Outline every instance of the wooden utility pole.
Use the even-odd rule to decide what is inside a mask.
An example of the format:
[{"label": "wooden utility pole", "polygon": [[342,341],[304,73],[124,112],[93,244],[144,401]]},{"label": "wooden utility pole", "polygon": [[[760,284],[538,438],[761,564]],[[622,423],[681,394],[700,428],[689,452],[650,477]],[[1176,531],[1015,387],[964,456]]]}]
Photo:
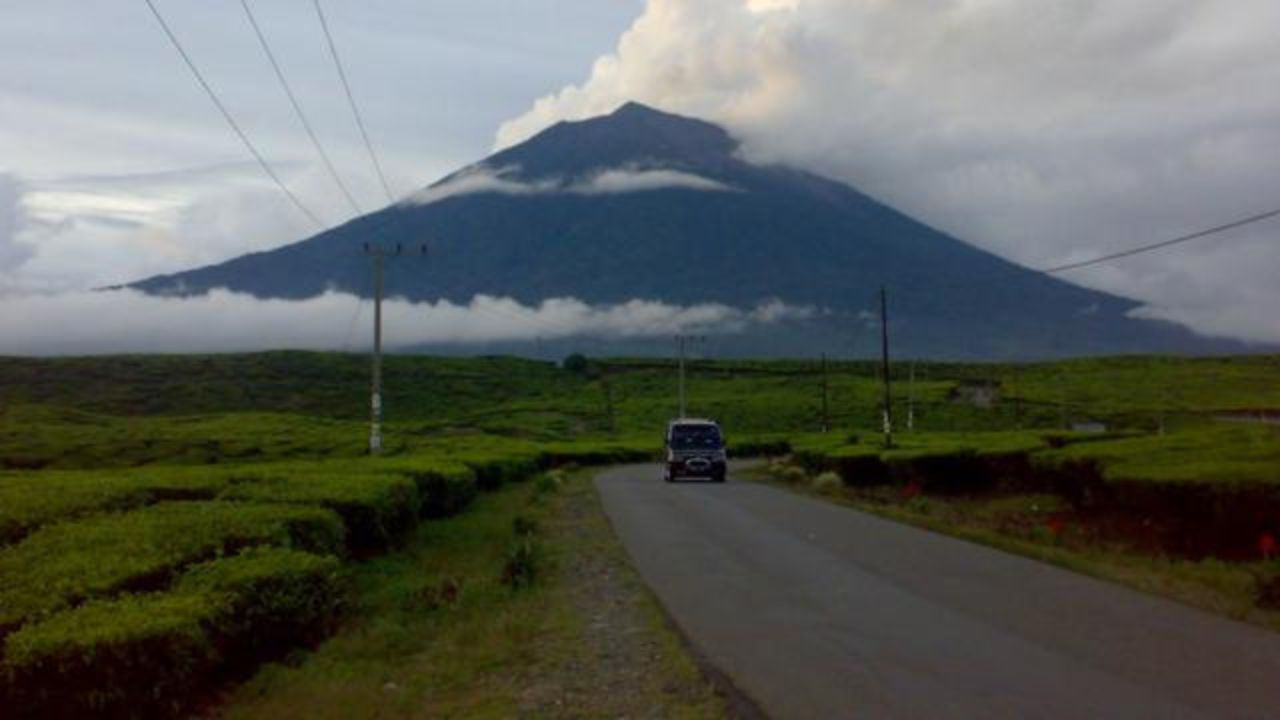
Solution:
[{"label": "wooden utility pole", "polygon": [[887,290],[882,286],[880,292],[882,363],[883,385],[883,408],[882,413],[884,444],[887,449],[893,447],[892,428],[891,387],[889,356],[889,344],[887,304]]}]

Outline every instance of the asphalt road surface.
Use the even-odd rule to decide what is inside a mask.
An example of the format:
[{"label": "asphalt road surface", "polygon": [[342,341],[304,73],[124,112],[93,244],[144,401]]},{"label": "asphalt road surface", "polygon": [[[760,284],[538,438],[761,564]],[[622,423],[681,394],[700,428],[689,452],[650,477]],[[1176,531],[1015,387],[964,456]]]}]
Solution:
[{"label": "asphalt road surface", "polygon": [[773,718],[1280,718],[1280,635],[1036,562],[751,482],[665,484],[656,465],[614,468],[596,478],[606,511],[641,574],[700,653]]}]

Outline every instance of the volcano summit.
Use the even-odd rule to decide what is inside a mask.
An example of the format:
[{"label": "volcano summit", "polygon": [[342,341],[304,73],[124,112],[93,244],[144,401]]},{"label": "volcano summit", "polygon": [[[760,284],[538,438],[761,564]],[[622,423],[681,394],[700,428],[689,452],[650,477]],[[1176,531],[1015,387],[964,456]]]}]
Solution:
[{"label": "volcano summit", "polygon": [[386,208],[288,246],[181,273],[150,278],[132,285],[149,293],[190,295],[221,287],[265,298],[308,298],[332,289],[369,295],[368,266],[362,254],[364,243],[430,245],[428,260],[387,264],[386,294],[418,301],[470,302],[477,295],[509,297],[529,305],[551,298],[573,298],[598,306],[643,299],[681,305],[715,303],[738,308],[779,307],[804,309],[737,328],[717,345],[721,352],[744,355],[868,354],[873,346],[874,298],[881,285],[888,287],[896,353],[957,358],[1018,358],[1161,351],[1222,352],[1241,350],[1239,343],[1203,338],[1176,324],[1133,317],[1136,301],[1080,287],[1014,264],[900,213],[842,183],[785,166],[752,164],[738,155],[738,143],[719,126],[630,103],[606,116],[555,125],[532,138],[456,172]]}]

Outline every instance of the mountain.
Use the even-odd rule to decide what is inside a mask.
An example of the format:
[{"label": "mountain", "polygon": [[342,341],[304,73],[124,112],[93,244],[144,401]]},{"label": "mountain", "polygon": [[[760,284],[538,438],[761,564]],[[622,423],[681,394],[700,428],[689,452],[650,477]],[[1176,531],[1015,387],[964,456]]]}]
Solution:
[{"label": "mountain", "polygon": [[196,294],[222,287],[263,297],[305,298],[333,289],[369,295],[369,266],[362,254],[363,243],[430,245],[428,259],[405,257],[386,264],[387,295],[465,303],[478,294],[510,297],[529,304],[553,297],[573,297],[592,304],[615,304],[638,298],[685,305],[711,302],[750,309],[771,298],[809,310],[808,317],[755,325],[721,340],[721,353],[766,355],[871,354],[876,345],[874,312],[878,288],[888,287],[895,350],[900,354],[962,358],[1004,358],[1163,351],[1218,352],[1241,350],[1237,343],[1202,338],[1175,324],[1129,317],[1138,302],[1091,290],[1020,267],[911,218],[845,184],[785,166],[751,164],[737,155],[738,143],[720,126],[631,103],[604,117],[557,124],[529,140],[461,170],[396,204],[290,245],[190,271],[150,278],[132,285],[149,293]]}]

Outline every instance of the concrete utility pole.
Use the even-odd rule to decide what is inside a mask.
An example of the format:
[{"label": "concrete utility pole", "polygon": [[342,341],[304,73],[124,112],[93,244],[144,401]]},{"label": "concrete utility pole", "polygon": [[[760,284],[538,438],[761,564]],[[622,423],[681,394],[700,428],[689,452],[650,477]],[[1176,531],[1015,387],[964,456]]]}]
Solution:
[{"label": "concrete utility pole", "polygon": [[1068,415],[1068,402],[1067,385],[1065,371],[1060,369],[1059,371],[1060,393],[1060,408],[1061,418],[1060,416],[1061,427],[1065,430],[1070,430]]},{"label": "concrete utility pole", "polygon": [[907,427],[909,432],[914,432],[914,405],[915,361],[910,362],[909,377],[908,406]]},{"label": "concrete utility pole", "polygon": [[891,387],[889,356],[889,342],[887,312],[887,290],[882,286],[880,292],[882,359],[883,389],[883,430],[885,447],[889,448],[893,447],[892,428]]},{"label": "concrete utility pole", "polygon": [[676,335],[676,340],[678,359],[678,367],[679,379],[678,386],[679,418],[685,418],[687,413],[686,392],[686,356],[687,346],[693,342],[705,342],[706,336]]},{"label": "concrete utility pole", "polygon": [[609,371],[608,366],[602,363],[600,366],[602,388],[604,392],[605,408],[608,431],[610,435],[616,434],[617,430],[612,387],[609,380]]},{"label": "concrete utility pole", "polygon": [[1020,373],[1020,365],[1015,362],[1012,367],[1013,381],[1013,385],[1012,392],[1014,396],[1015,426],[1018,429],[1022,429],[1022,393]]},{"label": "concrete utility pole", "polygon": [[[392,250],[371,245],[367,243],[363,246],[365,254],[373,259],[374,315],[374,330],[371,375],[371,420],[369,442],[370,455],[380,454],[382,447],[381,427],[382,423],[382,302],[384,294],[384,262],[387,257],[396,257],[402,255],[402,247],[398,242]],[[422,255],[427,255],[427,249],[424,244],[421,248]]]}]

